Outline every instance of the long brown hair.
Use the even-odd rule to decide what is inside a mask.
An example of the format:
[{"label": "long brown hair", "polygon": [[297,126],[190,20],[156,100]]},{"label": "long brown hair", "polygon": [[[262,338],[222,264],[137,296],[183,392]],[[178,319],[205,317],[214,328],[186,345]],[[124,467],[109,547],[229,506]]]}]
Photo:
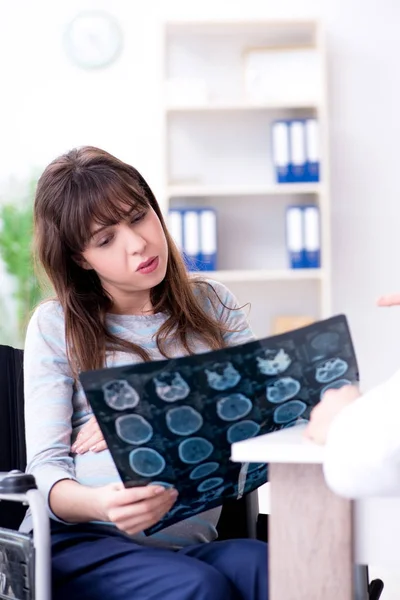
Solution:
[{"label": "long brown hair", "polygon": [[[98,148],[86,146],[71,151],[54,160],[44,171],[38,182],[34,207],[35,242],[37,257],[49,278],[64,312],[67,355],[75,378],[79,371],[105,367],[106,351],[127,351],[138,354],[144,361],[150,360],[149,354],[142,347],[113,335],[106,326],[106,316],[113,304],[112,299],[105,291],[96,272],[83,269],[75,260],[87,246],[93,221],[106,226],[121,221],[135,207],[152,208],[160,220],[167,242],[169,254],[166,275],[163,281],[151,290],[150,296],[154,312],[166,312],[168,317],[157,333],[156,342],[161,354],[167,358],[167,340],[172,333],[190,355],[194,352],[188,336],[200,336],[212,350],[224,347],[224,333],[229,330],[202,307],[204,294],[212,301],[221,301],[215,289],[208,282],[194,281],[190,278],[183,261],[167,229],[159,206],[148,184],[136,169]],[[194,284],[203,289],[195,292]]]}]

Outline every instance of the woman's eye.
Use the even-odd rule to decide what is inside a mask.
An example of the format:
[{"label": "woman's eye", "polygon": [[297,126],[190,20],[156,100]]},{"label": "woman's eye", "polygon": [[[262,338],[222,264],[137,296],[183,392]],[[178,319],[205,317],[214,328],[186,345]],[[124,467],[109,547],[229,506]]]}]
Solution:
[{"label": "woman's eye", "polygon": [[131,221],[132,223],[136,223],[140,221],[146,216],[146,212],[141,212],[143,213],[138,213],[134,216],[133,216]]},{"label": "woman's eye", "polygon": [[103,247],[109,244],[112,239],[111,237],[106,237],[108,238],[103,238],[102,241],[101,239],[97,245],[99,247]]}]

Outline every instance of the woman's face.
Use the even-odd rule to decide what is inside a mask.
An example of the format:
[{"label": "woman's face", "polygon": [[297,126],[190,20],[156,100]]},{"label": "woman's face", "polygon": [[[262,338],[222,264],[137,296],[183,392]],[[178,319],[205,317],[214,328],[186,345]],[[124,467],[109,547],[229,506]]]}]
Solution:
[{"label": "woman's face", "polygon": [[128,218],[115,225],[105,226],[94,224],[91,229],[91,237],[86,249],[82,252],[83,268],[95,270],[104,288],[114,298],[121,294],[143,294],[159,284],[164,278],[167,270],[168,252],[167,241],[160,220],[152,208],[136,207]]}]

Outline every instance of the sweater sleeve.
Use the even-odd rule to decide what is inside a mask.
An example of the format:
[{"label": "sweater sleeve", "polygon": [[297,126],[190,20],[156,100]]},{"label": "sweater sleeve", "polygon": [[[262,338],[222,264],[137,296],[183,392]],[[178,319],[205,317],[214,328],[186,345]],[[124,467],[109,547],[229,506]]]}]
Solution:
[{"label": "sweater sleeve", "polygon": [[[64,328],[64,321],[60,306],[55,302],[51,301],[40,306],[32,317],[27,330],[24,356],[25,427],[27,450],[27,471],[35,477],[38,488],[48,503],[49,494],[54,484],[63,479],[75,479],[74,461],[70,453],[71,437],[72,398],[74,382],[66,355]],[[56,519],[55,515],[50,511],[52,517]]]},{"label": "sweater sleeve", "polygon": [[337,494],[352,498],[381,495],[400,495],[400,370],[392,378],[362,396],[342,411],[334,420],[330,429],[325,450],[324,471],[328,486]]}]

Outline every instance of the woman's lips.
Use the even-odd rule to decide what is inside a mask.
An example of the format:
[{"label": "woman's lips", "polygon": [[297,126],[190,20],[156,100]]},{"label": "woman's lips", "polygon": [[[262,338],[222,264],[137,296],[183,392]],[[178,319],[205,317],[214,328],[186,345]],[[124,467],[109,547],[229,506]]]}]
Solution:
[{"label": "woman's lips", "polygon": [[158,266],[159,262],[159,258],[157,257],[153,257],[145,261],[139,265],[137,271],[143,274],[148,274],[154,271]]}]

